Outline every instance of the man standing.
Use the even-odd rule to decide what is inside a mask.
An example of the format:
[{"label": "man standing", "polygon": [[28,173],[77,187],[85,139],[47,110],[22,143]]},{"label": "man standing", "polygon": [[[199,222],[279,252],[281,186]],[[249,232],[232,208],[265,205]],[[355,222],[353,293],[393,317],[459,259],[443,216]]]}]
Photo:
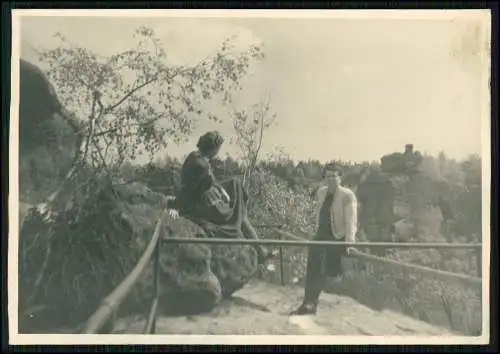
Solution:
[{"label": "man standing", "polygon": [[[318,189],[317,194],[318,207],[317,212],[317,231],[313,241],[346,241],[354,244],[357,230],[357,200],[354,192],[341,185],[341,172],[332,165],[326,165],[323,171],[323,177],[326,185]],[[290,315],[304,315],[316,313],[319,297],[326,283],[327,277],[336,277],[342,274],[342,256],[351,249],[344,246],[310,246],[308,254],[307,269],[305,287],[305,294],[303,302],[298,309],[294,310]]]}]

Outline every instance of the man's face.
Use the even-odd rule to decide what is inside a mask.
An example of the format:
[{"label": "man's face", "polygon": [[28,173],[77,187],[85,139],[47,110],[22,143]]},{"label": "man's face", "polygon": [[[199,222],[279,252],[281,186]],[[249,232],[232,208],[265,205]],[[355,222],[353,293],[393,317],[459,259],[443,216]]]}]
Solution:
[{"label": "man's face", "polygon": [[340,174],[336,171],[328,171],[328,169],[325,173],[324,179],[326,184],[330,190],[335,190],[341,183],[341,179]]}]

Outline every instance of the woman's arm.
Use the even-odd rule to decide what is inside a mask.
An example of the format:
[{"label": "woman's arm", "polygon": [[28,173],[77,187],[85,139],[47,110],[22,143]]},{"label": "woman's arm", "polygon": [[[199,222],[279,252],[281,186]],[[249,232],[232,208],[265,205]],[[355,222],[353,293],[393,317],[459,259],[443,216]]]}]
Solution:
[{"label": "woman's arm", "polygon": [[215,183],[215,179],[212,175],[208,161],[203,158],[198,156],[190,155],[186,160],[181,170],[181,189],[177,194],[175,200],[168,203],[171,207],[179,210],[199,197]]},{"label": "woman's arm", "polygon": [[186,187],[194,192],[202,193],[209,189],[216,181],[211,171],[210,165],[208,161],[202,158],[196,158],[193,162],[189,169],[188,173],[189,177],[188,176],[189,181],[186,185]]}]

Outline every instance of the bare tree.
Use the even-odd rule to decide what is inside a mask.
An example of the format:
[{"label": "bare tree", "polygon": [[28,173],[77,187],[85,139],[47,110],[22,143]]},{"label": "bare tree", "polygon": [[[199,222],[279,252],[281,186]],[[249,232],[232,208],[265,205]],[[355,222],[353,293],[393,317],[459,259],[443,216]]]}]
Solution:
[{"label": "bare tree", "polygon": [[247,109],[239,110],[234,110],[231,114],[233,126],[235,133],[233,141],[240,149],[242,157],[244,169],[243,182],[248,189],[252,183],[260,152],[262,147],[264,136],[264,131],[270,127],[277,119],[277,114],[271,111],[270,95],[265,95],[256,103],[251,106]]}]

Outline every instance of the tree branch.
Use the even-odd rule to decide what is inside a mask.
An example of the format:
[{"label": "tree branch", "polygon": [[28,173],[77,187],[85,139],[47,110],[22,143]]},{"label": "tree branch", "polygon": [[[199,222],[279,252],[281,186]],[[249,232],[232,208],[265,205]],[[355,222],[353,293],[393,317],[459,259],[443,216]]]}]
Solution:
[{"label": "tree branch", "polygon": [[93,136],[93,134],[95,123],[95,107],[97,103],[98,98],[96,94],[93,95],[93,100],[92,104],[91,113],[89,117],[89,125],[87,139],[84,150],[84,153],[82,159],[84,162],[86,158],[88,153],[90,142]]},{"label": "tree branch", "polygon": [[118,102],[110,106],[104,110],[106,114],[113,111],[115,109],[119,106],[129,98],[135,93],[150,84],[157,80],[160,73],[158,71],[158,73],[154,75],[151,79],[147,80],[143,83],[135,87],[121,98]]},{"label": "tree branch", "polygon": [[[142,122],[128,124],[128,127],[133,127],[154,123],[161,119],[165,118],[167,116],[164,114],[159,114],[159,115],[149,120]],[[114,133],[123,127],[119,126],[117,126],[117,127],[97,132],[93,136],[98,137],[104,136],[111,133]]]},{"label": "tree branch", "polygon": [[98,144],[97,140],[94,135],[93,139],[92,137],[92,142],[98,153],[100,160],[101,158],[102,168],[107,171],[106,172],[110,177],[111,175],[111,173],[108,167],[104,156]]},{"label": "tree branch", "polygon": [[[163,69],[157,72],[152,78],[147,80],[143,83],[135,87],[114,104],[110,105],[109,107],[104,110],[105,114],[106,114],[114,110],[134,94],[138,91],[150,84],[158,80],[160,75],[160,74],[168,72]],[[200,67],[208,65],[214,62],[214,60],[210,60],[206,57],[194,66],[188,67],[178,67],[177,70],[173,70],[173,74],[168,77],[167,80],[168,81],[172,80],[179,75],[185,73],[190,70],[195,70]]]}]

